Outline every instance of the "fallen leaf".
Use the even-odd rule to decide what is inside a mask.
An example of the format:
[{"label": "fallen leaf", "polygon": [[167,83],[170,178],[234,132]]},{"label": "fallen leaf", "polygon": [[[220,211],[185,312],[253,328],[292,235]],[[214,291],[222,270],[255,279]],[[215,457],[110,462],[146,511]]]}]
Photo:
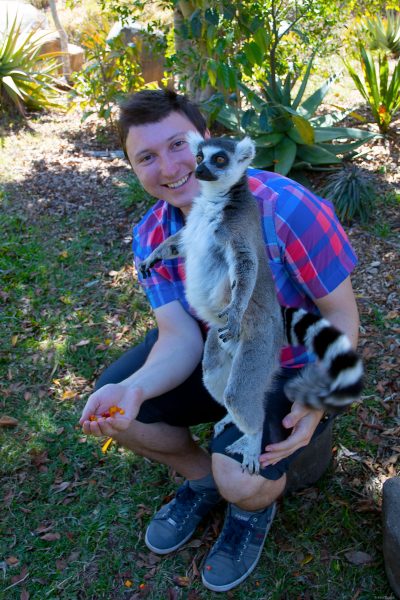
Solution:
[{"label": "fallen leaf", "polygon": [[15,347],[17,343],[18,339],[18,335],[13,335],[11,339],[11,343],[13,347]]},{"label": "fallen leaf", "polygon": [[190,581],[189,577],[185,576],[174,575],[173,578],[173,582],[180,587],[188,587],[190,583]]},{"label": "fallen leaf", "polygon": [[10,416],[4,415],[0,417],[0,427],[16,427],[18,424],[18,420],[15,418]]},{"label": "fallen leaf", "polygon": [[7,558],[6,557],[5,562],[6,562],[8,566],[15,566],[20,563],[18,558],[14,556],[11,556]]},{"label": "fallen leaf", "polygon": [[56,493],[64,491],[70,487],[71,486],[71,482],[65,481],[58,484],[55,484],[51,486],[52,488]]},{"label": "fallen leaf", "polygon": [[349,562],[356,565],[362,565],[367,564],[373,561],[373,557],[367,553],[360,551],[350,551],[345,553],[345,556],[348,561]]},{"label": "fallen leaf", "polygon": [[11,578],[11,582],[12,584],[16,584],[21,582],[27,578],[29,574],[28,571],[27,566],[23,566],[20,573],[19,574],[14,576]]},{"label": "fallen leaf", "polygon": [[300,564],[303,566],[307,564],[312,561],[314,557],[310,554],[307,554],[303,560],[302,560]]},{"label": "fallen leaf", "polygon": [[69,390],[65,390],[62,395],[62,396],[61,400],[65,400],[74,398],[77,394],[78,393],[77,391]]},{"label": "fallen leaf", "polygon": [[60,539],[61,537],[60,533],[47,533],[40,537],[40,539],[47,541],[56,541]]},{"label": "fallen leaf", "polygon": [[26,588],[23,588],[20,595],[20,600],[29,600],[30,596],[30,595]]},{"label": "fallen leaf", "polygon": [[47,532],[51,530],[53,528],[53,524],[43,523],[37,527],[34,531],[38,534],[42,534]]},{"label": "fallen leaf", "polygon": [[82,339],[84,340],[80,340],[76,345],[75,343],[76,347],[80,347],[90,344],[90,341],[92,340],[86,339]]}]

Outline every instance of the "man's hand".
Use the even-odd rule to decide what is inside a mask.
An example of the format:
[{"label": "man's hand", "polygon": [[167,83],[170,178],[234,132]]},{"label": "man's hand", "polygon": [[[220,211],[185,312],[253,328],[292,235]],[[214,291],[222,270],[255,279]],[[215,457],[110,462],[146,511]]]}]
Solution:
[{"label": "man's hand", "polygon": [[310,441],[315,430],[323,415],[323,411],[309,408],[298,402],[294,402],[290,413],[282,421],[284,427],[288,429],[292,428],[292,432],[287,439],[281,442],[269,445],[265,447],[266,452],[260,455],[260,464],[262,468],[273,464],[289,456],[298,449],[307,445]]},{"label": "man's hand", "polygon": [[[86,404],[79,422],[82,426],[84,433],[96,436],[113,436],[120,431],[126,430],[132,421],[136,418],[143,400],[143,392],[141,388],[131,387],[121,384],[107,384],[98,390],[90,396]],[[101,417],[102,413],[108,412],[111,406],[117,406],[125,412],[121,415],[118,411],[113,417]],[[97,421],[92,421],[88,418],[93,415],[97,417]]]}]

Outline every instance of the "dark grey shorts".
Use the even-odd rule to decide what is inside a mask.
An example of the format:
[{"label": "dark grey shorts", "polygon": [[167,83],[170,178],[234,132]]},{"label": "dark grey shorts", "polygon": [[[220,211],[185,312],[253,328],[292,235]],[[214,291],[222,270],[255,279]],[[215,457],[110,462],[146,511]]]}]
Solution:
[{"label": "dark grey shorts", "polygon": [[[201,364],[200,363],[190,377],[176,388],[162,395],[145,401],[142,405],[137,417],[138,421],[148,424],[159,422],[163,422],[173,426],[183,426],[187,427],[205,423],[216,422],[225,416],[226,410],[213,399],[203,385]],[[281,441],[289,435],[291,431],[282,428],[282,419],[290,412],[291,403],[284,394],[283,387],[288,380],[299,373],[298,369],[281,369],[275,378],[274,383],[266,398],[267,407],[263,433],[262,452],[267,444]],[[97,382],[96,390],[108,383],[117,383],[127,378],[135,372],[143,365],[155,342],[158,334],[157,330],[152,330],[147,335],[143,342],[126,352],[103,372]],[[216,438],[210,442],[210,452],[226,454],[239,462],[243,459],[240,455],[231,455],[226,452],[226,448],[243,434],[234,425],[230,425]],[[269,480],[277,480],[288,470],[291,463],[304,449],[300,449],[293,454],[275,465],[271,465],[261,470],[260,474]],[[313,436],[313,440],[323,432],[328,424],[329,418],[324,418],[318,426]]]}]

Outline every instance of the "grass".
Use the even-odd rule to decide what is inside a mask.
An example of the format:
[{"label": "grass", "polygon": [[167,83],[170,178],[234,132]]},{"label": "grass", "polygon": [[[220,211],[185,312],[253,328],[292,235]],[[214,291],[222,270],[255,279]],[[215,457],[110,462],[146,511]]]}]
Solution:
[{"label": "grass", "polygon": [[[6,143],[0,151],[0,166],[8,181],[1,190],[0,288],[2,341],[0,414],[17,418],[17,427],[0,429],[0,461],[3,500],[0,563],[4,573],[0,589],[1,599],[59,600],[166,599],[192,600],[222,597],[203,588],[196,574],[221,525],[224,513],[220,509],[200,528],[193,541],[172,556],[159,558],[148,552],[143,541],[144,529],[155,509],[175,490],[180,478],[162,467],[115,446],[103,456],[99,440],[83,436],[77,421],[96,376],[126,348],[136,343],[153,322],[144,297],[132,279],[130,247],[110,241],[110,223],[90,207],[63,214],[45,211],[32,220],[17,193],[24,177],[11,175],[9,148]],[[368,600],[392,597],[384,572],[381,547],[379,478],[383,471],[373,466],[383,455],[380,441],[361,425],[357,407],[338,420],[334,463],[316,487],[284,498],[257,570],[243,585],[223,597],[241,600],[297,600]],[[380,378],[380,356],[372,357],[368,385],[363,409],[370,420],[375,414],[386,427],[393,426],[390,418],[376,402],[375,383]],[[133,194],[137,193],[136,183],[128,176],[122,187],[118,179],[115,200],[131,211]],[[372,561],[357,567],[345,556],[356,549],[371,555]],[[370,324],[382,332],[386,325],[385,315],[377,308],[370,316]],[[34,143],[38,136],[22,131],[15,150]],[[194,429],[203,443],[207,443],[207,427]]]}]

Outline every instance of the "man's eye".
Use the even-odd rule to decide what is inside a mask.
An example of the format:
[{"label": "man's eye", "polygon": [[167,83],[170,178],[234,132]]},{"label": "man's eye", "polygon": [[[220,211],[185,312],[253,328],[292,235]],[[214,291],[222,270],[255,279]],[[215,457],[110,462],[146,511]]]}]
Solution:
[{"label": "man's eye", "polygon": [[196,160],[197,164],[200,164],[202,162],[203,158],[201,154],[197,154],[199,155],[196,155]]},{"label": "man's eye", "polygon": [[186,144],[186,141],[184,140],[179,140],[177,141],[176,141],[174,145],[176,146],[174,147],[180,147]]},{"label": "man's eye", "polygon": [[152,155],[148,154],[150,155],[147,155],[143,156],[140,160],[141,163],[145,162],[149,162],[151,160],[152,156]]}]

